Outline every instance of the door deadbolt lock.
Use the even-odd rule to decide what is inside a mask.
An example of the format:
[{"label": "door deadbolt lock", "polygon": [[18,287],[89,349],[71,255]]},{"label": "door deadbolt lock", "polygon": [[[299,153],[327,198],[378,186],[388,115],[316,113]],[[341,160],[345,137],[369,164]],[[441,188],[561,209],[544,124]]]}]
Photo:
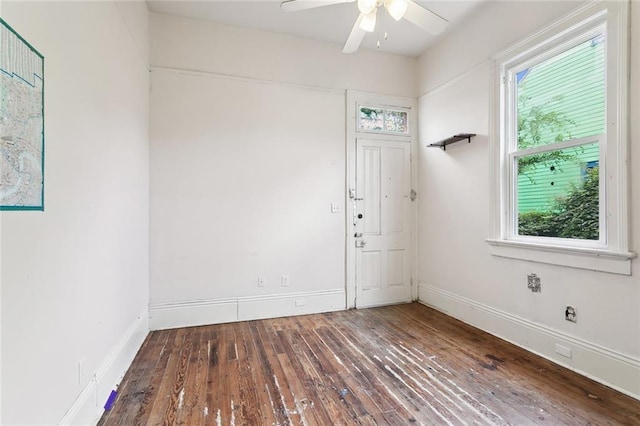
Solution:
[{"label": "door deadbolt lock", "polygon": [[363,213],[362,215],[361,213],[357,215],[358,220],[359,219],[362,219],[363,217]]}]

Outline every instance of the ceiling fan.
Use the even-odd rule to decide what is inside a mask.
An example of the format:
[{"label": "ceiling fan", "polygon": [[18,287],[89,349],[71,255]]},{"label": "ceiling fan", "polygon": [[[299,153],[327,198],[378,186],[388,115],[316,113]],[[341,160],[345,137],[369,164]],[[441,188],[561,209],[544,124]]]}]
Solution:
[{"label": "ceiling fan", "polygon": [[446,28],[448,21],[411,0],[283,0],[280,8],[285,11],[296,11],[343,3],[356,2],[360,13],[343,48],[343,53],[352,53],[357,51],[366,33],[374,31],[376,25],[378,9],[382,7],[397,21],[404,18],[428,32],[435,35],[439,34]]}]

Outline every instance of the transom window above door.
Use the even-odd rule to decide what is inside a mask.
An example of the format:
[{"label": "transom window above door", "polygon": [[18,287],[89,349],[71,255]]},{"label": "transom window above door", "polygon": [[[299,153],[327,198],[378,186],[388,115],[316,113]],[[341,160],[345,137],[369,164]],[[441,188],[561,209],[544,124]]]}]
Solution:
[{"label": "transom window above door", "polygon": [[388,108],[376,106],[359,105],[358,110],[357,122],[359,132],[379,133],[392,134],[397,134],[405,136],[410,134],[409,117],[409,110],[404,108]]}]

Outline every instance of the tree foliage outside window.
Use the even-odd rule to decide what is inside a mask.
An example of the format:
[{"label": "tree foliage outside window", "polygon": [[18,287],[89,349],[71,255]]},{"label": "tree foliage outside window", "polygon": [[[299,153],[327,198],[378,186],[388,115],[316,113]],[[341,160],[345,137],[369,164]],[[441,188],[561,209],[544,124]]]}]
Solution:
[{"label": "tree foliage outside window", "polygon": [[358,126],[360,131],[371,132],[379,132],[393,134],[398,134],[409,135],[409,127],[408,123],[409,111],[405,110],[377,107],[359,106]]},{"label": "tree foliage outside window", "polygon": [[[555,134],[554,141],[559,142],[571,139],[571,126],[575,125],[575,121],[568,118],[564,112],[554,110],[554,105],[561,101],[562,97],[558,95],[541,106],[539,105],[527,108],[527,96],[521,93],[518,99],[518,111],[528,111],[524,114],[518,114],[518,148],[525,149],[543,144],[542,134],[551,132]],[[561,161],[571,159],[569,155],[563,154],[559,151],[552,151],[528,157],[518,162],[518,175],[525,175],[534,182],[530,172],[539,166],[552,167],[558,167]]]},{"label": "tree foliage outside window", "polygon": [[599,167],[594,167],[586,172],[585,180],[579,185],[573,185],[566,197],[556,199],[555,206],[546,212],[535,211],[520,213],[518,225],[520,235],[568,238],[575,238],[589,240],[598,240],[599,236]]}]

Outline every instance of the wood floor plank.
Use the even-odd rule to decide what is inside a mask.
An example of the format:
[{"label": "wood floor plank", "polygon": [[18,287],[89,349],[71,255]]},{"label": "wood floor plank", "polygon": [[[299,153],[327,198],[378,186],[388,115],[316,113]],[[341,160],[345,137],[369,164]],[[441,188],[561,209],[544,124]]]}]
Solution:
[{"label": "wood floor plank", "polygon": [[[153,393],[155,379],[161,378],[156,372],[164,371],[169,353],[163,351],[168,341],[169,331],[165,330],[157,333],[145,340],[140,350],[140,355],[137,362],[130,367],[129,372],[120,385],[118,391],[118,398],[120,402],[113,409],[106,411],[99,425],[109,422],[113,424],[124,425],[136,425],[146,423],[145,414],[149,414],[148,409]],[[123,396],[121,390],[125,388],[129,390]]]},{"label": "wood floor plank", "polygon": [[368,371],[361,361],[360,355],[352,351],[347,347],[341,343],[328,327],[321,327],[315,331],[321,336],[323,342],[336,358],[340,364],[346,371],[341,372],[349,390],[351,389],[354,397],[361,406],[361,411],[364,413],[359,415],[359,420],[364,423],[371,421],[375,424],[387,424],[389,417],[397,417],[396,406],[384,394],[380,392],[378,380],[371,376],[364,373]]},{"label": "wood floor plank", "polygon": [[220,417],[218,412],[220,405],[220,383],[224,382],[225,378],[223,376],[224,372],[221,368],[221,361],[220,347],[222,339],[223,326],[209,327],[209,334],[207,343],[208,359],[207,392],[205,408],[208,414],[207,421],[213,418],[215,422]]},{"label": "wood floor plank", "polygon": [[[256,343],[258,365],[263,368],[257,370],[257,379],[264,383],[266,387],[262,390],[263,400],[265,395],[271,407],[271,420],[267,416],[265,424],[283,424],[291,420],[292,415],[303,424],[308,416],[315,417],[313,413],[306,413],[309,404],[305,390],[298,378],[297,373],[286,355],[276,331],[269,331],[262,322],[251,322],[252,337]],[[265,408],[270,407],[264,403]]]},{"label": "wood floor plank", "polygon": [[[490,392],[483,395],[499,398],[503,402],[521,407],[520,411],[528,418],[530,423],[543,422],[545,418],[550,416],[563,424],[587,424],[589,420],[570,410],[567,411],[561,401],[567,397],[563,395],[566,390],[564,383],[557,381],[557,374],[546,374],[541,367],[546,365],[548,369],[568,371],[545,360],[538,360],[538,371],[533,370],[523,371],[521,367],[512,362],[506,362],[509,358],[516,359],[515,353],[521,353],[520,349],[499,340],[501,357],[492,354],[495,348],[496,339],[485,333],[481,333],[470,327],[458,330],[458,339],[449,343],[454,347],[458,348],[457,353],[461,356],[455,360],[457,366],[467,365],[477,382]],[[535,399],[527,398],[527,393],[518,393],[519,387],[524,387],[534,390],[540,390]],[[487,374],[499,369],[501,381],[497,386],[492,378],[496,374]],[[438,334],[442,336],[448,336],[448,332],[440,330]],[[403,332],[397,328],[396,333]],[[592,412],[589,417],[595,418]],[[468,349],[474,347],[474,352]],[[514,388],[513,383],[518,383]]]},{"label": "wood floor plank", "polygon": [[[179,402],[176,424],[183,424],[196,426],[204,423],[204,410],[199,407],[204,406],[200,400],[203,396],[200,389],[207,389],[203,377],[206,371],[205,365],[206,347],[202,340],[204,331],[202,327],[193,329],[192,346],[189,359],[189,366],[184,380],[184,384]],[[204,396],[206,399],[206,392]]]},{"label": "wood floor plank", "polygon": [[189,361],[193,347],[192,339],[193,341],[194,328],[185,329],[185,336],[181,343],[177,357],[175,357],[176,365],[173,382],[173,386],[168,386],[169,393],[167,398],[168,402],[164,415],[163,421],[172,424],[179,424],[178,418],[184,404],[185,380],[188,370],[190,366]]},{"label": "wood floor plank", "polygon": [[357,388],[352,388],[345,379],[349,373],[336,359],[333,353],[330,353],[319,334],[316,332],[318,328],[313,317],[308,316],[300,318],[300,322],[305,330],[302,334],[302,336],[313,357],[311,358],[314,363],[316,369],[323,377],[327,386],[330,390],[327,397],[333,401],[347,421],[358,423],[357,419],[364,418],[367,414],[355,396],[357,396]]},{"label": "wood floor plank", "polygon": [[153,402],[147,420],[147,424],[157,424],[170,423],[171,418],[167,414],[170,405],[170,401],[175,385],[175,379],[177,374],[178,366],[183,344],[186,337],[187,329],[170,330],[169,341],[164,349],[167,351],[166,365],[160,377],[160,382],[157,389],[153,393]]},{"label": "wood floor plank", "polygon": [[270,424],[274,423],[272,412],[270,405],[264,397],[264,390],[253,385],[263,379],[261,364],[258,361],[258,357],[255,339],[251,329],[252,323],[245,323],[239,324],[242,330],[242,341],[239,347],[239,365],[241,370],[240,381],[241,407],[245,424]]},{"label": "wood floor plank", "polygon": [[237,358],[235,355],[235,332],[233,327],[225,324],[220,345],[220,351],[219,366],[218,370],[219,374],[217,382],[218,388],[218,399],[217,411],[220,415],[218,417],[222,424],[235,424],[236,420],[236,406],[238,399],[237,391],[238,381]]},{"label": "wood floor plank", "polygon": [[299,383],[302,408],[303,410],[305,419],[309,419],[311,424],[326,424],[333,420],[321,402],[320,390],[315,384],[311,375],[307,374],[302,359],[296,354],[286,338],[286,332],[280,329],[276,333],[277,339],[280,343],[279,347],[284,351],[277,356],[286,373],[293,376],[290,381]]},{"label": "wood floor plank", "polygon": [[397,399],[401,401],[411,416],[408,420],[413,420],[430,424],[447,424],[452,421],[454,416],[434,398],[432,394],[429,394],[413,383],[411,374],[395,359],[389,353],[390,349],[387,342],[380,340],[375,334],[371,334],[372,339],[368,340],[370,345],[381,348],[381,350],[375,353],[372,357],[372,361],[379,374],[382,378],[386,391],[395,394]]},{"label": "wood floor plank", "polygon": [[[472,390],[475,397],[470,402],[481,407],[492,406],[493,401],[497,399],[507,403],[503,405],[507,408],[514,406],[520,407],[517,412],[508,412],[506,417],[517,423],[526,424],[534,424],[540,420],[535,402],[524,399],[514,398],[508,389],[509,381],[503,381],[496,383],[494,379],[495,374],[489,374],[497,369],[478,357],[478,353],[485,353],[490,348],[483,348],[482,344],[484,337],[491,337],[478,334],[474,334],[470,340],[466,340],[464,333],[459,330],[449,330],[450,333],[457,333],[457,339],[452,339],[450,334],[441,332],[431,326],[430,331],[434,337],[432,342],[439,345],[439,352],[437,357],[444,366],[443,370],[466,371],[467,375],[458,375],[457,380],[461,380],[462,388]],[[398,341],[406,341],[414,343],[414,336],[422,334],[421,329],[410,325],[410,321],[401,327],[397,322],[390,322],[389,327],[393,330],[393,334]],[[398,318],[403,313],[398,313],[390,318],[385,311],[378,321],[391,321]],[[493,416],[495,421],[501,422],[500,417]],[[423,351],[429,351],[430,347],[423,347]],[[455,366],[455,369],[447,369],[447,366]]]},{"label": "wood floor plank", "polygon": [[317,400],[327,417],[336,424],[348,424],[349,416],[346,416],[337,398],[339,391],[324,373],[315,355],[309,346],[303,335],[304,330],[295,327],[289,334],[288,345],[287,350],[290,356],[297,359],[302,367],[303,373],[307,381],[307,386],[314,389],[317,396]]},{"label": "wood floor plank", "polygon": [[640,402],[427,307],[416,303],[369,309],[151,332],[118,389],[118,397],[113,407],[103,415],[99,425],[394,425],[640,425]]}]

